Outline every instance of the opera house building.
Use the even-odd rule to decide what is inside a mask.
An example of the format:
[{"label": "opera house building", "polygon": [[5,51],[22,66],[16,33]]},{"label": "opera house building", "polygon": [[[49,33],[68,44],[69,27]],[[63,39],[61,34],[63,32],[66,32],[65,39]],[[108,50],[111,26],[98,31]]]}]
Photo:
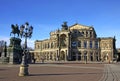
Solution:
[{"label": "opera house building", "polygon": [[67,22],[64,22],[61,27],[61,29],[57,29],[56,31],[52,32],[50,32],[50,36],[49,39],[40,40],[36,40],[35,43],[34,57],[35,57],[37,62],[44,60],[45,61],[82,61],[80,62],[84,61],[97,62],[95,61],[112,62],[113,60],[116,48],[115,43],[116,40],[115,37],[97,37],[97,34],[94,28],[95,27],[83,25],[77,23],[71,26],[69,26],[68,27]]}]

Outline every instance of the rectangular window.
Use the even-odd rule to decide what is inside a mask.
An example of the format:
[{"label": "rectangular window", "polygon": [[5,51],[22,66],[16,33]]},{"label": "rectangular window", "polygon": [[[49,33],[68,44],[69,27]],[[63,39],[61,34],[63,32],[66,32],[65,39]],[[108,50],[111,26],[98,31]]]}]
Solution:
[{"label": "rectangular window", "polygon": [[90,48],[92,48],[92,41],[90,41]]},{"label": "rectangular window", "polygon": [[95,48],[98,48],[98,41],[95,41]]},{"label": "rectangular window", "polygon": [[84,41],[84,48],[87,48],[87,43],[88,42]]}]

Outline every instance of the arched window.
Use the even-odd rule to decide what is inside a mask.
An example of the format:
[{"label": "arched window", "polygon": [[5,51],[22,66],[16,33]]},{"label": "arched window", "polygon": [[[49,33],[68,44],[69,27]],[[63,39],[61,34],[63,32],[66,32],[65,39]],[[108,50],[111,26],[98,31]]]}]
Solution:
[{"label": "arched window", "polygon": [[53,41],[51,44],[51,48],[53,48]]},{"label": "arched window", "polygon": [[66,47],[66,35],[64,34],[63,33],[60,37],[60,46],[62,47]]},{"label": "arched window", "polygon": [[92,37],[92,31],[90,31],[90,37]]},{"label": "arched window", "polygon": [[48,49],[49,47],[49,42],[48,44]]},{"label": "arched window", "polygon": [[78,47],[81,47],[81,41],[78,41]]},{"label": "arched window", "polygon": [[37,48],[35,49],[39,49],[39,45],[34,46]]},{"label": "arched window", "polygon": [[50,59],[51,61],[53,57],[52,56],[52,51],[50,54]]},{"label": "arched window", "polygon": [[49,60],[49,53],[47,53],[47,60]]}]

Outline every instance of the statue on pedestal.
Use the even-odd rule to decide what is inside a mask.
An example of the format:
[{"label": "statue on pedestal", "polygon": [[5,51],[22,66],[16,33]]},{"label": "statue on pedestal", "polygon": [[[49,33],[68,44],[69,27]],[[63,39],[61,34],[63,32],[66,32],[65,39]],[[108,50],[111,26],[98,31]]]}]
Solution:
[{"label": "statue on pedestal", "polygon": [[[14,36],[15,37],[11,37],[10,40],[10,44],[8,48],[8,49],[9,63],[14,64],[16,64],[21,63],[22,59],[23,48],[22,50],[21,45],[21,39],[19,38],[20,34],[19,26],[17,24],[15,25],[12,24],[11,26],[12,30],[10,33],[10,37],[12,33]],[[17,34],[17,36],[14,35]]]}]

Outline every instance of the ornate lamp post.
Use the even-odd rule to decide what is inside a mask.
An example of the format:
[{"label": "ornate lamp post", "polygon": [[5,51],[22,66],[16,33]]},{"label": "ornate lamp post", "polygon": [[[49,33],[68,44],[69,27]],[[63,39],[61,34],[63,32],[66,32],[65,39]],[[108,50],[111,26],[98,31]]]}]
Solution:
[{"label": "ornate lamp post", "polygon": [[27,45],[27,38],[31,38],[32,36],[33,31],[33,27],[28,25],[30,24],[27,22],[26,21],[25,25],[20,26],[20,35],[22,37],[20,38],[25,37],[25,45],[23,51],[22,63],[21,63],[20,67],[19,76],[28,76],[29,75],[28,68],[29,64],[28,66],[27,57],[28,52]]}]

